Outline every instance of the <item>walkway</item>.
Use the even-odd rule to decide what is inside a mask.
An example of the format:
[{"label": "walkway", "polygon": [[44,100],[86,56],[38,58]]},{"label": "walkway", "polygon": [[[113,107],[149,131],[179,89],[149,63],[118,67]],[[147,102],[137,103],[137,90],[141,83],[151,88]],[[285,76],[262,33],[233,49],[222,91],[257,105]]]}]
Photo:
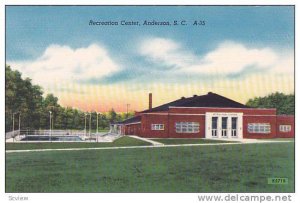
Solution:
[{"label": "walkway", "polygon": [[240,142],[222,143],[217,143],[197,144],[182,144],[166,145],[162,145],[142,146],[134,146],[114,147],[108,147],[88,148],[74,148],[54,149],[41,149],[21,150],[7,150],[6,153],[10,153],[27,152],[33,152],[52,151],[70,151],[89,150],[102,150],[107,149],[105,150],[112,149],[134,149],[155,148],[159,148],[178,147],[197,146],[208,146],[227,145],[234,145],[253,144],[273,143],[283,143],[294,142],[292,141],[268,141],[262,140],[264,141],[250,142],[243,142],[245,143]]},{"label": "walkway", "polygon": [[145,138],[133,135],[128,136],[130,137],[141,140],[145,142],[151,143],[152,145],[157,146],[161,146],[165,144],[155,141]]}]

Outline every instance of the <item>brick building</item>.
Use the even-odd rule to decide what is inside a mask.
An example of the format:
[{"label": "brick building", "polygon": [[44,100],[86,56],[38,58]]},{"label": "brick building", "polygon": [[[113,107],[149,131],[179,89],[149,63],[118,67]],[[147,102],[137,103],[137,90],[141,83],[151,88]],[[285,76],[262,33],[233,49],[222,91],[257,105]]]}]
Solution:
[{"label": "brick building", "polygon": [[137,135],[142,137],[157,138],[289,138],[294,137],[295,132],[294,123],[294,116],[288,115],[276,115],[276,109],[256,108],[252,108],[217,94],[210,92],[208,94],[199,96],[195,95],[193,97],[185,98],[184,97],[166,104],[152,108],[152,93],[149,94],[149,109],[138,113],[133,117],[122,122],[115,123],[111,125],[111,130],[124,135]]}]

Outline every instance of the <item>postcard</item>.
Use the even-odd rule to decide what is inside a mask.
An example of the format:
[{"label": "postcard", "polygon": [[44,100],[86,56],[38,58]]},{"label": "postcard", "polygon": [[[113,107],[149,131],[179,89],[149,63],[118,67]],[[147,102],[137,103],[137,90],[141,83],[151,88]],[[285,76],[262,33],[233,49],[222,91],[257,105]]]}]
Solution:
[{"label": "postcard", "polygon": [[[124,6],[18,5],[7,5],[5,21],[6,54],[5,73],[5,193],[229,193],[295,193],[295,77],[294,70],[295,34],[295,6],[175,6]],[[203,194],[198,201],[208,201],[210,197]],[[228,198],[242,201],[241,197],[233,196]],[[287,195],[276,201],[285,201]]]}]

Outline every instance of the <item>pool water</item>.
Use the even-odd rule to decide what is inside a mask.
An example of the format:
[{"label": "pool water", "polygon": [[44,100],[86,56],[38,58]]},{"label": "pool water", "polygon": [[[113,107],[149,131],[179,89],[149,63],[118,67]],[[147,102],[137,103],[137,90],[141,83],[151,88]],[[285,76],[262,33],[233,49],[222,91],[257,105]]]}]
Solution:
[{"label": "pool water", "polygon": [[30,135],[28,136],[24,137],[26,138],[21,139],[21,141],[83,141],[80,137],[76,136],[34,136]]}]

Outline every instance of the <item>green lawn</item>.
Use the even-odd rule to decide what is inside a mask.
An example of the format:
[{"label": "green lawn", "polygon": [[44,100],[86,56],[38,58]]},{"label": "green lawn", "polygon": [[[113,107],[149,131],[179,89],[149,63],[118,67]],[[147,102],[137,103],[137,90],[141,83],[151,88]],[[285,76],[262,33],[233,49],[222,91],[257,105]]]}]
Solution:
[{"label": "green lawn", "polygon": [[293,138],[275,138],[271,139],[260,139],[258,140],[271,141],[289,141],[293,142],[296,140]]},{"label": "green lawn", "polygon": [[[6,153],[6,192],[124,192],[294,192],[294,143],[267,143],[263,144],[229,145],[219,146],[204,146],[134,149],[120,149],[72,151],[31,152],[21,153]],[[288,178],[288,185],[267,185],[267,178],[279,177]]]},{"label": "green lawn", "polygon": [[152,145],[149,143],[144,141],[129,137],[125,136],[118,139],[111,143],[96,143],[90,142],[92,143],[84,142],[53,142],[51,143],[47,142],[41,143],[43,142],[37,143],[6,143],[6,150],[16,150],[37,149],[52,149],[73,148],[86,148],[103,147],[107,147],[128,146],[133,146]]},{"label": "green lawn", "polygon": [[155,137],[155,139],[151,139],[151,140],[156,141],[162,143],[166,145],[181,144],[198,144],[215,143],[229,143],[230,141],[217,140],[205,139],[193,139],[189,138],[185,139],[178,139],[166,138],[168,139],[160,138],[156,139]]}]

